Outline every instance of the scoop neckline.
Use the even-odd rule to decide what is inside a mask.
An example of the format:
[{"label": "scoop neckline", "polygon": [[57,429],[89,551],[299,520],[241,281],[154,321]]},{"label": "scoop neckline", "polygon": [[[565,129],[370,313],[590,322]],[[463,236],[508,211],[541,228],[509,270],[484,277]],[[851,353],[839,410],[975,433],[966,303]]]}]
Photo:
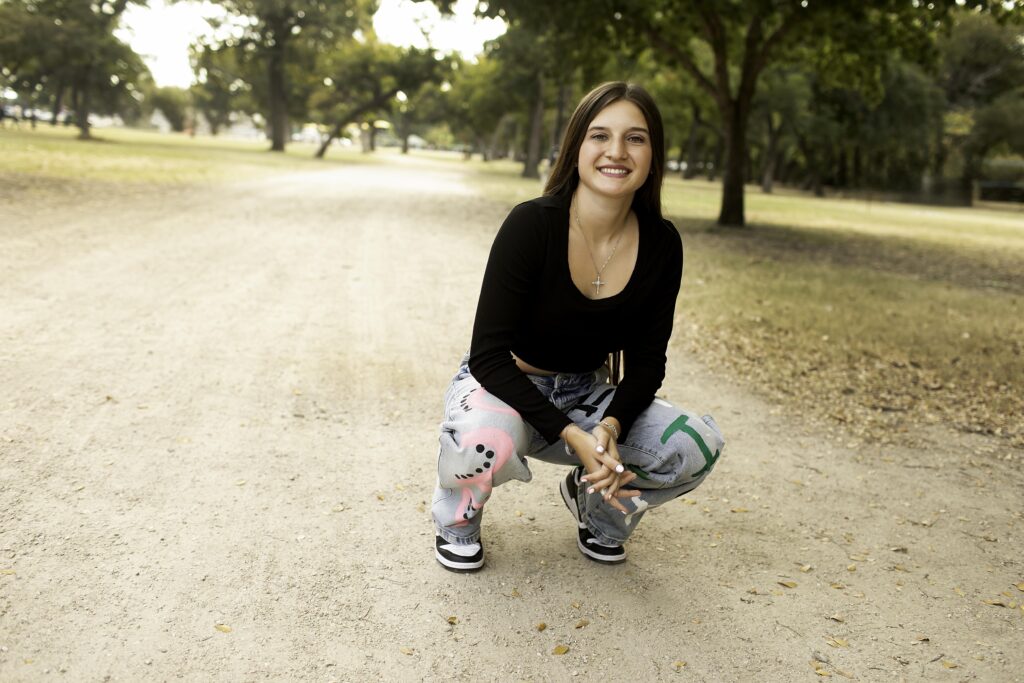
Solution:
[{"label": "scoop neckline", "polygon": [[588,304],[599,306],[614,302],[630,291],[634,286],[642,259],[643,253],[647,240],[644,239],[644,222],[640,213],[635,208],[631,210],[636,214],[638,223],[638,240],[636,261],[631,272],[626,284],[621,291],[611,296],[598,299],[592,299],[588,297],[580,290],[572,279],[568,258],[569,233],[571,226],[568,207],[565,207],[563,218],[564,229],[560,231],[562,238],[563,255],[562,259],[562,271],[564,281],[580,300]]}]

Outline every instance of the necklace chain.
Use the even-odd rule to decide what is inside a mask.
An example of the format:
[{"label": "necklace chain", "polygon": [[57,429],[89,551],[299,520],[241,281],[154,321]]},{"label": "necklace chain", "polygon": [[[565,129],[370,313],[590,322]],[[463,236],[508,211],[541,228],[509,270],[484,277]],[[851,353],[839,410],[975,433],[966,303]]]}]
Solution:
[{"label": "necklace chain", "polygon": [[600,268],[598,268],[594,254],[586,234],[582,227],[579,216],[578,203],[574,202],[574,215],[577,226],[583,236],[586,245],[597,275],[596,279],[590,283],[595,286],[595,296],[600,296],[600,287],[607,283],[601,279],[604,270],[616,252],[625,230],[621,230],[613,246],[612,250]]}]

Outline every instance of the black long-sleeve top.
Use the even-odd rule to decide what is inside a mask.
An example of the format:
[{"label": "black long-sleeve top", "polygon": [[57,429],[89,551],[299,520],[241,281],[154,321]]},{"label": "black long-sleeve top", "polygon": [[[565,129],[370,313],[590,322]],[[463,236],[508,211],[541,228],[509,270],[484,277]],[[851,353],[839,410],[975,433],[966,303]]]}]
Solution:
[{"label": "black long-sleeve top", "polygon": [[624,290],[613,296],[592,301],[583,295],[572,281],[568,263],[569,197],[546,196],[520,204],[511,211],[496,235],[485,271],[473,329],[469,370],[485,389],[520,413],[551,444],[572,420],[550,403],[517,367],[512,353],[534,367],[565,373],[591,372],[602,365],[610,352],[623,351],[624,375],[604,415],[616,417],[622,425],[620,440],[626,435],[637,416],[651,403],[664,378],[667,346],[672,330],[675,304],[682,277],[683,253],[680,235],[670,221],[638,214],[639,242],[636,266]]}]

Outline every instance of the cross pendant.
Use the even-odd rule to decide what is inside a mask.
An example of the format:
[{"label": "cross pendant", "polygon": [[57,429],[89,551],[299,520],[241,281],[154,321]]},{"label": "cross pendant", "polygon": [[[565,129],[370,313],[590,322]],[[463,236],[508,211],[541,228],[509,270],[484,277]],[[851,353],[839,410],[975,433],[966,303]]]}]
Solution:
[{"label": "cross pendant", "polygon": [[607,282],[601,280],[600,274],[598,274],[597,279],[592,282],[596,289],[595,295],[600,295],[600,287]]}]

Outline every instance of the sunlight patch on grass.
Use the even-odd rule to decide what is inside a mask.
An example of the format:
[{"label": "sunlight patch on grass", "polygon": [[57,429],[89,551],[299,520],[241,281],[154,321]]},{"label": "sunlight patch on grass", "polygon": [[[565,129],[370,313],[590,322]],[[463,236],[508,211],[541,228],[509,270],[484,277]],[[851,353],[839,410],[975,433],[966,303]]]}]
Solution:
[{"label": "sunlight patch on grass", "polygon": [[95,129],[95,141],[77,141],[75,129],[41,126],[36,130],[0,131],[0,173],[17,174],[47,180],[62,180],[168,184],[206,183],[242,180],[276,172],[313,171],[340,164],[377,163],[374,159],[353,150],[332,147],[323,161],[314,159],[315,146],[293,142],[283,154],[268,152],[269,143],[262,140],[242,140],[203,136],[193,138],[186,135],[124,129]]}]

